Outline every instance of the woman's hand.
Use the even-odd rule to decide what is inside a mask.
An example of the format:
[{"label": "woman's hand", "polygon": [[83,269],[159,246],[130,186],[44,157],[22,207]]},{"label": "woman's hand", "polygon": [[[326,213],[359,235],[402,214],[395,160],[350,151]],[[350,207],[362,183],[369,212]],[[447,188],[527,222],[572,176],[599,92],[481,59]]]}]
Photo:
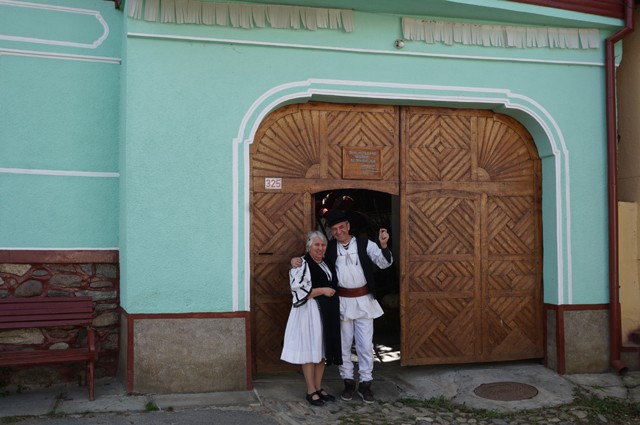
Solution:
[{"label": "woman's hand", "polygon": [[334,288],[328,287],[321,287],[319,288],[313,288],[311,294],[310,293],[311,298],[314,298],[320,296],[332,297],[336,292]]},{"label": "woman's hand", "polygon": [[327,288],[321,288],[324,289],[324,295],[328,297],[332,297],[336,292],[335,289],[334,289],[330,287],[325,287]]},{"label": "woman's hand", "polygon": [[302,258],[300,257],[294,257],[290,260],[290,264],[291,268],[297,268],[301,266],[302,264]]}]

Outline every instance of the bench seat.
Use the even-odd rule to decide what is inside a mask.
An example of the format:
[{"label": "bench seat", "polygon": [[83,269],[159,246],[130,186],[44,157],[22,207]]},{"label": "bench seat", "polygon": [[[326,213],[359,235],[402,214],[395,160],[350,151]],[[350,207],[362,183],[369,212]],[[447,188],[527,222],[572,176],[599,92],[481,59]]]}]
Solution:
[{"label": "bench seat", "polygon": [[86,329],[87,335],[87,344],[83,347],[73,347],[65,349],[26,349],[10,351],[0,350],[0,366],[38,365],[55,363],[86,362],[87,372],[86,380],[89,391],[89,399],[94,401],[94,371],[98,356],[96,344],[95,332],[92,326],[93,316],[93,302],[91,297],[35,297],[33,298],[8,298],[0,300],[0,332],[11,330],[35,328],[82,327]]}]

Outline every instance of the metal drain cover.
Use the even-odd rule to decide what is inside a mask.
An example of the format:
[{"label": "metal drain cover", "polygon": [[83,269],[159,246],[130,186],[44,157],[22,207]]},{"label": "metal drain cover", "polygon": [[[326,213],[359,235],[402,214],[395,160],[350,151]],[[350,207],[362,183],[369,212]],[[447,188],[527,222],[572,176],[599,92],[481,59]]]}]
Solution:
[{"label": "metal drain cover", "polygon": [[530,385],[516,382],[493,382],[495,383],[482,384],[474,389],[474,393],[478,396],[487,399],[502,401],[513,401],[529,399],[533,398],[538,394],[538,390],[534,387]]}]

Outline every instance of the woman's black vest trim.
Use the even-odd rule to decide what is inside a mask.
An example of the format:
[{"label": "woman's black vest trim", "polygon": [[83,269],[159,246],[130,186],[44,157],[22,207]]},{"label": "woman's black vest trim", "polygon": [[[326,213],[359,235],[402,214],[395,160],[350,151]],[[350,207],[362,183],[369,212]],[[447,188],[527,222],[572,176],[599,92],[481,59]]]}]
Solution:
[{"label": "woman's black vest trim", "polygon": [[[314,298],[319,306],[323,327],[323,335],[325,355],[325,363],[328,365],[342,365],[341,335],[340,330],[340,309],[338,296],[329,297],[322,295]],[[333,264],[325,261],[331,272],[333,279],[329,280],[324,270],[307,253],[304,257],[307,262],[313,288],[330,287],[335,289],[337,286],[337,275]]]}]

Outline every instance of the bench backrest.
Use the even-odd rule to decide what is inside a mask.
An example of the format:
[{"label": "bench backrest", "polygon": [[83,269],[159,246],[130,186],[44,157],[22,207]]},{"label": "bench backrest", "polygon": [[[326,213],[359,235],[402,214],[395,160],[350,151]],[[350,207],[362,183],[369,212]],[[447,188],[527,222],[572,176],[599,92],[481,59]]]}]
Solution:
[{"label": "bench backrest", "polygon": [[0,330],[61,326],[90,326],[93,318],[93,302],[91,297],[49,297],[47,298],[22,298],[0,299]]}]

